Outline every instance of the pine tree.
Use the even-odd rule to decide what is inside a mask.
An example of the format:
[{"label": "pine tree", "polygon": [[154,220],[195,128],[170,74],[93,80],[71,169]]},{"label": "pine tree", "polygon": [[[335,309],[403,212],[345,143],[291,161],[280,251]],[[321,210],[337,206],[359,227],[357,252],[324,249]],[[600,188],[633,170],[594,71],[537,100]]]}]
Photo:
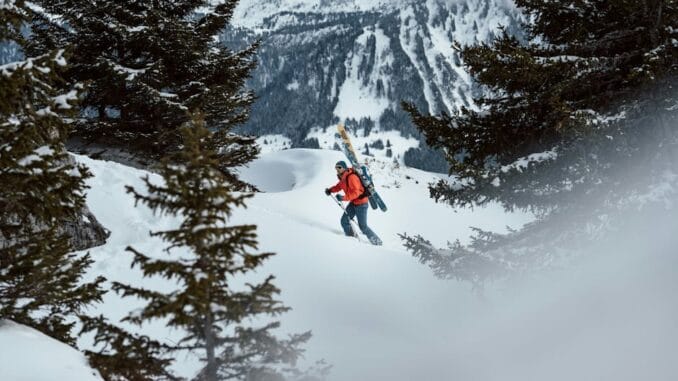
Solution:
[{"label": "pine tree", "polygon": [[525,26],[529,36],[526,42],[505,32],[491,43],[463,47],[462,55],[468,69],[486,90],[485,96],[476,99],[482,110],[463,109],[456,115],[427,116],[420,113],[411,104],[403,104],[431,147],[445,149],[451,170],[461,180],[452,184],[442,181],[431,187],[431,194],[436,200],[462,207],[499,201],[507,210],[530,210],[538,216],[537,221],[507,235],[498,235],[480,231],[470,246],[453,245],[447,250],[434,249],[421,237],[404,237],[407,246],[438,271],[478,278],[481,270],[474,274],[464,263],[479,260],[506,264],[514,268],[535,258],[541,259],[572,243],[585,243],[589,231],[602,227],[620,204],[628,204],[632,195],[647,193],[652,186],[664,180],[676,161],[676,98],[675,87],[677,63],[678,11],[675,1],[653,0],[589,1],[569,0],[557,2],[538,0],[516,0],[531,22]]},{"label": "pine tree", "polygon": [[[42,55],[0,66],[0,184],[0,303],[0,317],[33,327],[63,342],[74,345],[75,339],[72,330],[76,316],[88,305],[101,300],[102,290],[99,285],[105,280],[100,277],[92,282],[83,282],[81,278],[92,262],[90,255],[72,254],[67,238],[57,234],[58,224],[74,216],[84,205],[84,180],[91,175],[83,165],[70,164],[63,144],[70,126],[63,120],[74,110],[72,103],[77,97],[76,87],[65,93],[56,92],[55,86],[66,63],[64,50],[56,50]],[[20,30],[30,18],[24,1],[0,2],[0,40],[12,41],[22,47],[26,44]]]},{"label": "pine tree", "polygon": [[259,284],[249,284],[240,291],[233,283],[238,276],[251,273],[274,254],[270,253],[255,254],[251,251],[257,248],[255,225],[228,226],[228,221],[235,208],[243,207],[250,194],[232,192],[219,168],[219,156],[210,148],[211,136],[200,117],[196,117],[192,124],[181,129],[184,140],[182,149],[163,161],[159,171],[165,182],[159,186],[146,178],[147,194],[128,186],[128,191],[139,201],[158,213],[182,217],[181,225],[175,229],[150,233],[167,241],[167,258],[160,259],[152,258],[129,247],[134,256],[133,266],[138,265],[146,277],[161,276],[180,285],[178,289],[159,292],[115,282],[113,288],[125,297],[134,296],[147,301],[147,305],[139,311],[128,316],[125,320],[140,325],[152,319],[166,319],[168,327],[182,330],[186,335],[169,348],[174,351],[203,351],[205,367],[197,379],[210,381],[236,379],[276,373],[270,363],[293,363],[300,354],[298,346],[309,338],[309,334],[296,335],[288,340],[278,340],[270,333],[279,323],[271,323],[255,328],[244,326],[245,320],[265,315],[276,316],[288,310],[274,296],[280,292],[272,282],[272,275]]},{"label": "pine tree", "polygon": [[369,147],[367,143],[365,143],[364,148],[363,155],[367,156],[371,156],[370,154]]},{"label": "pine tree", "polygon": [[91,366],[98,370],[100,374],[105,380],[126,381],[139,381],[178,380],[171,372],[168,367],[173,363],[173,359],[168,357],[166,345],[145,335],[132,333],[117,325],[112,324],[103,316],[93,317],[81,316],[82,326],[81,333],[94,332],[94,346],[99,349],[89,349],[84,351],[88,358]]},{"label": "pine tree", "polygon": [[[255,96],[242,88],[254,65],[252,56],[257,47],[257,43],[241,51],[233,52],[221,45],[217,37],[229,22],[238,0],[229,0],[215,6],[208,0],[150,1],[126,0],[117,1],[37,0],[44,10],[35,14],[31,52],[42,52],[46,49],[70,47],[72,54],[71,64],[65,74],[66,83],[88,83],[81,104],[83,111],[75,123],[74,138],[88,143],[126,150],[153,161],[178,148],[180,141],[179,128],[189,120],[188,111],[202,109],[208,127],[215,132],[215,143],[227,145],[213,148],[224,157],[224,161],[236,166],[251,161],[259,152],[254,138],[233,135],[230,130],[246,120]],[[237,183],[235,174],[226,167],[221,167],[230,182]]]}]

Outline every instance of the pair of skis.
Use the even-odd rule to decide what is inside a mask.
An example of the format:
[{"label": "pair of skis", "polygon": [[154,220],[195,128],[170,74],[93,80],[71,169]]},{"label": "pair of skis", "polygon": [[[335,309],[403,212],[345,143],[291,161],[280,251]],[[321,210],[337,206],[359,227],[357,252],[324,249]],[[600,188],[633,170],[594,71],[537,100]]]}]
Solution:
[{"label": "pair of skis", "polygon": [[352,166],[361,179],[366,191],[370,205],[373,210],[378,208],[385,212],[387,210],[387,206],[379,195],[376,190],[367,166],[359,163],[358,159],[347,132],[342,123],[337,126],[338,132],[335,136],[338,140],[341,140],[341,147],[343,152],[350,162]]}]

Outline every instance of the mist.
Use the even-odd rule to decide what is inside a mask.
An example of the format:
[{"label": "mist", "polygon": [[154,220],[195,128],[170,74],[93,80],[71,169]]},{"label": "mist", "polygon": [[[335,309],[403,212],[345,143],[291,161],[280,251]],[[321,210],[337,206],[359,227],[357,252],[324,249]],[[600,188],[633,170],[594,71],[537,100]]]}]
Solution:
[{"label": "mist", "polygon": [[[618,217],[625,227],[572,255],[557,267],[538,267],[503,281],[487,284],[481,294],[468,283],[440,279],[403,248],[397,232],[421,233],[440,246],[448,239],[469,239],[468,225],[498,232],[506,224],[516,229],[531,219],[507,212],[497,205],[472,210],[451,208],[432,202],[425,185],[438,176],[406,168],[374,168],[383,184],[400,182],[400,187],[383,188],[380,192],[390,205],[389,213],[370,213],[369,220],[386,244],[378,248],[343,235],[339,226],[340,209],[322,193],[323,187],[336,181],[330,169],[342,157],[340,152],[319,150],[288,150],[271,153],[252,165],[261,186],[271,185],[268,192],[257,194],[248,205],[233,216],[232,224],[256,223],[261,252],[276,252],[262,271],[245,280],[253,283],[273,273],[281,290],[280,300],[293,309],[280,317],[282,338],[289,333],[312,332],[301,367],[322,359],[333,366],[327,381],[494,380],[671,380],[678,373],[673,361],[678,333],[674,273],[677,266],[673,253],[676,225],[671,209],[632,211]],[[176,218],[157,217],[147,208],[134,208],[134,199],[123,191],[125,185],[141,187],[141,179],[148,173],[113,163],[78,157],[96,175],[89,181],[88,204],[100,220],[114,232],[108,244],[89,250],[96,262],[90,277],[105,274],[111,280],[142,284],[150,289],[165,284],[163,279],[144,279],[129,267],[129,256],[121,255],[127,245],[158,257],[164,255],[162,242],[147,236],[148,231],[166,230],[176,225]],[[110,293],[96,311],[117,322],[134,305]],[[179,356],[173,369],[181,376],[191,377],[199,370],[199,352]],[[178,333],[159,323],[144,327],[143,334],[174,340]]]},{"label": "mist", "polygon": [[487,302],[487,308],[469,328],[468,334],[456,339],[452,345],[462,356],[450,358],[451,379],[508,380],[674,380],[678,372],[675,358],[678,353],[678,304],[677,299],[675,243],[676,223],[665,215],[650,221],[643,219],[633,224],[639,229],[616,232],[610,241],[596,245],[579,253],[579,260],[569,266],[533,274],[530,279],[493,290]]},{"label": "mist", "polygon": [[[676,253],[678,246],[678,224],[675,211],[676,199],[673,183],[675,176],[663,176],[670,180],[660,184],[649,184],[648,196],[635,194],[623,213],[614,214],[616,229],[607,231],[594,241],[566,255],[567,259],[555,266],[544,267],[536,263],[532,270],[514,276],[509,280],[490,284],[470,302],[450,291],[447,311],[437,316],[434,324],[439,330],[439,339],[417,353],[420,358],[405,359],[388,370],[389,378],[375,373],[364,379],[412,380],[415,368],[422,373],[417,379],[441,380],[675,380],[678,376],[678,260]],[[629,184],[643,183],[650,169],[636,179],[629,179]],[[416,361],[432,365],[423,370]],[[446,281],[461,287],[463,283]],[[672,166],[662,163],[665,169]]]},{"label": "mist", "polygon": [[[389,244],[381,250],[333,234],[333,211],[309,195],[333,180],[330,173],[305,173],[302,188],[286,194],[278,207],[276,194],[260,195],[255,204],[243,217],[245,221],[258,221],[262,249],[281,253],[271,260],[269,270],[275,274],[282,291],[281,297],[293,309],[281,319],[286,332],[313,331],[305,356],[309,363],[322,358],[334,366],[328,379],[334,381],[386,380],[393,381],[426,380],[674,380],[678,367],[672,359],[678,354],[678,308],[675,275],[678,264],[675,254],[677,227],[669,199],[672,191],[663,193],[654,212],[648,204],[616,215],[621,227],[567,255],[558,265],[539,263],[507,280],[486,284],[481,293],[466,282],[437,279],[431,270],[398,246],[396,232],[419,233],[440,245],[443,238],[468,240],[468,225],[494,230],[509,223],[515,228],[526,222],[521,216],[501,214],[496,206],[468,211],[449,208],[426,199],[425,188],[412,183],[395,190],[384,189],[384,195],[394,208],[387,214],[372,213],[369,218]],[[271,210],[295,202],[297,196],[309,206],[262,218],[260,209]],[[338,154],[313,151],[314,161],[325,162],[320,168],[331,166]],[[309,234],[309,226],[330,230]],[[268,162],[260,162],[262,173],[268,173]],[[266,160],[277,162],[283,157],[279,154]],[[305,151],[291,154],[312,155]],[[285,237],[304,237],[294,241]],[[284,237],[279,227],[285,225]]]}]

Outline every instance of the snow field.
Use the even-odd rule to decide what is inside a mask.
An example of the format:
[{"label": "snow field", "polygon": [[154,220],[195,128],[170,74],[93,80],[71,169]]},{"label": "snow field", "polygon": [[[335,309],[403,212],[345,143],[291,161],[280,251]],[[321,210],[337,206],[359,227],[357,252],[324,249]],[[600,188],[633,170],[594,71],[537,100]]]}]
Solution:
[{"label": "snow field", "polygon": [[[385,242],[378,248],[342,235],[338,220],[342,212],[322,191],[335,182],[334,163],[343,158],[339,152],[318,150],[289,150],[267,154],[242,170],[242,176],[265,190],[249,201],[248,208],[236,211],[231,223],[257,223],[260,251],[277,253],[262,269],[239,282],[260,280],[272,273],[282,291],[279,299],[294,309],[281,317],[281,334],[311,330],[314,336],[306,346],[305,364],[324,359],[333,366],[330,381],[359,380],[441,380],[521,381],[526,380],[674,380],[678,370],[674,357],[678,350],[678,310],[674,223],[648,234],[647,228],[620,233],[618,240],[591,248],[569,267],[532,274],[514,283],[488,284],[483,297],[471,291],[468,284],[438,280],[403,249],[397,233],[421,234],[441,247],[447,240],[467,240],[469,225],[499,231],[506,225],[519,228],[530,216],[505,213],[495,206],[471,211],[451,209],[431,202],[425,185],[439,176],[378,161],[371,163],[378,189],[390,208],[387,213],[370,210],[367,221]],[[132,198],[123,191],[126,184],[140,188],[143,171],[78,156],[77,160],[89,166],[96,177],[89,180],[88,205],[112,234],[107,244],[89,251],[96,261],[90,276],[104,275],[111,280],[139,283],[145,287],[163,289],[174,285],[157,279],[143,279],[137,271],[129,269],[131,255],[123,250],[128,244],[151,256],[164,257],[162,242],[148,237],[147,232],[173,227],[179,220],[155,215],[142,206],[135,208]],[[88,381],[97,379],[77,352],[29,329],[11,323],[0,327],[0,380],[24,381],[61,379]],[[96,310],[115,321],[141,305],[137,302],[110,294]],[[191,377],[199,367],[198,353],[179,356],[174,368],[180,374]],[[143,327],[144,334],[168,340],[179,337],[159,320]]]},{"label": "snow field", "polygon": [[[283,290],[280,299],[294,310],[282,316],[281,334],[311,330],[314,335],[307,347],[306,359],[311,363],[322,358],[334,365],[333,380],[364,379],[370,375],[388,375],[394,380],[404,374],[401,369],[386,370],[408,353],[420,351],[428,342],[439,340],[437,318],[453,312],[461,321],[475,302],[466,285],[461,286],[438,280],[403,249],[398,233],[424,234],[436,244],[444,245],[447,240],[469,236],[468,224],[501,229],[504,225],[528,221],[526,216],[507,216],[496,207],[472,212],[459,212],[433,203],[428,197],[425,184],[436,179],[436,175],[407,168],[392,168],[390,163],[373,164],[373,171],[378,190],[390,208],[387,213],[370,209],[367,222],[384,241],[384,247],[375,247],[343,235],[339,222],[342,212],[324,193],[324,189],[336,183],[334,163],[345,158],[335,151],[294,149],[268,154],[241,170],[243,179],[253,182],[263,191],[248,202],[248,208],[237,211],[232,220],[233,224],[253,223],[258,225],[260,251],[278,253],[262,269],[246,280],[259,280],[271,273],[277,277],[275,284]],[[77,159],[90,167],[95,176],[89,183],[88,205],[112,234],[107,245],[90,250],[96,261],[91,276],[102,274],[112,280],[143,283],[145,287],[162,289],[169,286],[166,281],[142,278],[137,270],[129,270],[131,255],[123,250],[128,245],[151,256],[163,257],[162,242],[148,236],[148,232],[171,228],[179,220],[155,215],[141,204],[135,208],[131,197],[123,191],[126,184],[143,190],[140,179],[145,172],[108,162],[96,161],[81,156]],[[115,321],[140,304],[109,294],[99,310]],[[180,374],[189,376],[198,368],[196,354],[179,359],[175,367]],[[178,332],[169,332],[160,321],[144,327],[144,333],[174,340]],[[450,291],[468,302],[463,309],[442,303]],[[423,363],[411,367],[414,375],[427,365]],[[150,175],[154,181],[160,181],[157,175]]]},{"label": "snow field", "polygon": [[81,381],[103,381],[98,372],[87,366],[87,360],[83,354],[72,348],[33,329],[5,320],[0,320],[0,380],[7,381],[51,381],[58,380]]}]

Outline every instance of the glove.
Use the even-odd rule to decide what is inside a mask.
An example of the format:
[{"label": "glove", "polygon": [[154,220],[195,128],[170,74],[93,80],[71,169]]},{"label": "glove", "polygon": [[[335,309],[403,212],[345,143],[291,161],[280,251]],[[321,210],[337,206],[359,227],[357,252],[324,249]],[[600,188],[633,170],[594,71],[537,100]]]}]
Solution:
[{"label": "glove", "polygon": [[327,188],[323,191],[325,191],[325,194],[329,196],[331,193],[330,189],[328,188]]},{"label": "glove", "polygon": [[336,198],[338,201],[342,201],[344,200],[344,196],[339,194],[337,196],[336,194]]}]

